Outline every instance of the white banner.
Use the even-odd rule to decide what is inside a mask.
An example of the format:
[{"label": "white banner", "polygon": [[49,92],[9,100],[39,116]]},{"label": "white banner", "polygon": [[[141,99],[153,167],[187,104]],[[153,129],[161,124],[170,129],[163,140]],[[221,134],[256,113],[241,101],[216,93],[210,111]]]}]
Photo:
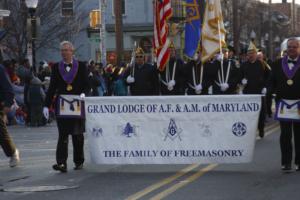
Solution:
[{"label": "white banner", "polygon": [[98,164],[171,164],[210,163],[236,163],[249,162],[252,160],[255,142],[258,119],[261,103],[261,97],[258,95],[225,95],[221,96],[163,96],[151,97],[147,96],[115,97],[89,97],[85,98],[86,129],[92,162]]}]

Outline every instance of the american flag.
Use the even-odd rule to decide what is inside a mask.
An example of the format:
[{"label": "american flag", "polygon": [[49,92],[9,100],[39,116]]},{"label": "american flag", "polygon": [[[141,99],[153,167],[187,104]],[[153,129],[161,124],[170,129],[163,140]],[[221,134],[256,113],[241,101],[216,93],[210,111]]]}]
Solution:
[{"label": "american flag", "polygon": [[154,3],[154,38],[153,45],[154,47],[156,60],[158,69],[161,71],[163,71],[169,59],[170,55],[169,47],[170,43],[170,42],[168,38],[168,26],[167,21],[172,15],[171,0],[155,0]]}]

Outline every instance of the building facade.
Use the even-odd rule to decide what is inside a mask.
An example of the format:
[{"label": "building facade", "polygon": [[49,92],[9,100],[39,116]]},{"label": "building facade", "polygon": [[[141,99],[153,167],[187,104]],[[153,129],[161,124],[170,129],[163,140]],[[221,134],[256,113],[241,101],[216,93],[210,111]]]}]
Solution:
[{"label": "building facade", "polygon": [[[139,46],[143,48],[149,59],[151,62],[152,49],[153,27],[153,0],[122,0],[123,28],[123,39],[124,55],[123,60],[126,61],[130,60],[132,51],[135,43]],[[85,16],[80,27],[80,31],[74,33],[71,39],[75,46],[78,59],[87,61],[87,60],[92,59],[96,61],[100,61],[100,31],[99,27],[90,27],[89,13],[94,10],[99,10],[99,0],[88,0],[82,1],[74,0],[74,15],[80,12]],[[113,0],[106,0],[105,11],[105,22],[106,26],[105,37],[105,44],[107,55],[107,59],[115,52],[116,44],[114,5]],[[39,48],[37,51],[37,60],[57,61],[60,57],[60,52],[54,48]],[[170,20],[177,23],[182,20],[183,10],[183,1],[179,0],[172,0],[172,6],[174,10],[174,17]],[[182,47],[182,42],[181,33],[172,38],[177,48]],[[40,35],[42,35],[46,32],[43,26],[47,26],[47,22],[43,24],[43,20],[41,19]],[[57,41],[50,42],[58,46],[60,41],[70,38],[66,37],[57,38]],[[70,17],[68,21],[74,21],[75,17]],[[57,18],[64,18],[60,15],[57,15]]]}]

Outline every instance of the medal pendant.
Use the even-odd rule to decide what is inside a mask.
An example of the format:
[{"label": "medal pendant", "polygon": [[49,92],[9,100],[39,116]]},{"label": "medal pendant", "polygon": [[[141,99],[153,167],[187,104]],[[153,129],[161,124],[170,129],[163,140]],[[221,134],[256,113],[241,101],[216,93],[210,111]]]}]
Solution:
[{"label": "medal pendant", "polygon": [[289,79],[288,81],[287,79],[287,83],[289,86],[293,85],[294,81],[293,83],[293,80]]},{"label": "medal pendant", "polygon": [[68,84],[66,89],[67,91],[71,91],[73,88],[71,84]]}]

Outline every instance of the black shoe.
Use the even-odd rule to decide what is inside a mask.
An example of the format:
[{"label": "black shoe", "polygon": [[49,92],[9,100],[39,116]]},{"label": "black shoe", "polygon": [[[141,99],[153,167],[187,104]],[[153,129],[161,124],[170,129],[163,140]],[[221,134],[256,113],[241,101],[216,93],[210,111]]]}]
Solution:
[{"label": "black shoe", "polygon": [[67,168],[65,164],[55,164],[51,167],[56,171],[59,171],[63,173],[66,173],[67,172]]},{"label": "black shoe", "polygon": [[300,165],[295,164],[297,165],[295,165],[295,170],[298,171],[300,171]]},{"label": "black shoe", "polygon": [[83,169],[83,164],[76,164],[74,168],[74,170],[79,170]]},{"label": "black shoe", "polygon": [[264,130],[260,130],[259,132],[259,136],[260,138],[264,138],[265,132],[264,134]]},{"label": "black shoe", "polygon": [[281,170],[284,172],[288,173],[292,171],[292,169],[291,165],[287,164],[289,165],[282,165]]}]

